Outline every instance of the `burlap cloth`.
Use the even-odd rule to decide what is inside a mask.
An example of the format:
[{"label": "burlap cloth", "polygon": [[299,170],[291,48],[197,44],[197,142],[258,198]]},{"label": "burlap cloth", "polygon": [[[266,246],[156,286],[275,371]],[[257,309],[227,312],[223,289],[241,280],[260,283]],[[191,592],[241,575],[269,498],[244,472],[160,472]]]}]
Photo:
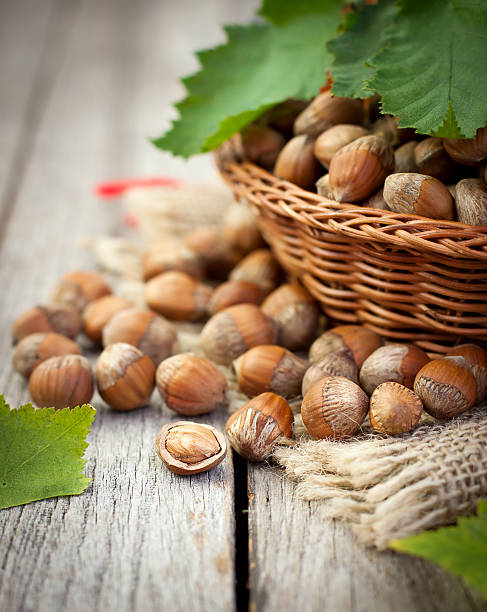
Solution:
[{"label": "burlap cloth", "polygon": [[[454,522],[460,516],[474,513],[479,499],[487,497],[487,406],[473,408],[453,420],[437,422],[427,416],[414,431],[395,437],[378,434],[365,422],[356,438],[341,442],[309,439],[299,414],[300,398],[291,403],[295,414],[295,440],[277,446],[272,458],[296,484],[299,496],[306,500],[320,500],[323,517],[340,519],[349,522],[361,543],[384,549],[390,539],[408,536],[429,528]],[[179,194],[160,190],[153,199],[149,192],[139,191],[128,196],[128,209],[136,210],[146,239],[151,240],[177,235],[195,227],[194,193],[183,190]],[[144,305],[142,284],[140,280],[140,251],[125,240],[101,238],[90,243],[101,266],[116,279],[117,293]],[[232,200],[221,193],[217,198],[215,193],[205,203],[208,225],[217,225],[224,209]],[[200,325],[177,325],[183,350],[199,352],[198,337]],[[229,413],[233,412],[248,400],[239,391],[231,368],[221,368],[229,380],[230,392]]]}]

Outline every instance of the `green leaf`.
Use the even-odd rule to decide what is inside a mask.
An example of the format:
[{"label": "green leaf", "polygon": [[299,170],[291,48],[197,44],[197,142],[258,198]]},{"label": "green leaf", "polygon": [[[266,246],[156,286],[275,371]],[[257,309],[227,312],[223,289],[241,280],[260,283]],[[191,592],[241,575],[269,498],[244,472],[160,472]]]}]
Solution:
[{"label": "green leaf", "polygon": [[[327,0],[323,2],[306,2],[307,6],[313,8],[321,4],[320,14],[303,12],[296,8],[297,16],[279,25],[259,24],[226,27],[228,42],[224,45],[198,54],[202,68],[200,72],[183,80],[188,93],[186,99],[176,105],[180,115],[167,133],[153,142],[159,147],[184,157],[214,149],[272,106],[288,98],[308,99],[316,95],[326,80],[326,70],[332,60],[325,48],[324,41],[334,33],[340,22],[341,1]],[[291,3],[282,2],[283,13],[289,17]]]},{"label": "green leaf", "polygon": [[365,6],[355,11],[346,14],[341,33],[327,43],[327,48],[335,58],[331,66],[331,71],[333,78],[332,93],[338,96],[362,98],[368,97],[375,92],[366,84],[375,75],[375,70],[370,64],[373,58],[387,43],[386,31],[397,13],[397,8],[394,0],[381,0],[378,4]]},{"label": "green leaf", "polygon": [[383,111],[399,117],[401,127],[415,127],[419,132],[446,137],[474,137],[477,128],[487,124],[487,80],[485,76],[485,59],[487,55],[487,8],[484,0],[400,0],[400,10],[394,21],[385,34],[390,42],[374,59],[372,63],[377,73],[368,86],[381,94]]},{"label": "green leaf", "polygon": [[35,409],[30,403],[12,410],[0,394],[0,509],[23,504],[41,499],[63,495],[79,494],[85,490],[92,480],[81,473],[86,461],[82,457],[87,447],[86,437],[96,412],[89,404],[71,409],[56,410],[52,408]]},{"label": "green leaf", "polygon": [[297,16],[314,13],[318,14],[323,12],[323,10],[332,9],[338,5],[339,8],[343,8],[344,3],[331,0],[299,0],[299,2],[278,0],[263,0],[262,6],[258,13],[269,21],[276,24],[281,24],[296,18]]},{"label": "green leaf", "polygon": [[451,572],[461,577],[471,586],[477,588],[487,599],[487,500],[481,500],[478,504],[477,517],[459,518],[456,526],[440,528],[434,531],[427,531],[417,535],[398,540],[392,540],[389,545],[395,550],[424,558],[435,562]]}]

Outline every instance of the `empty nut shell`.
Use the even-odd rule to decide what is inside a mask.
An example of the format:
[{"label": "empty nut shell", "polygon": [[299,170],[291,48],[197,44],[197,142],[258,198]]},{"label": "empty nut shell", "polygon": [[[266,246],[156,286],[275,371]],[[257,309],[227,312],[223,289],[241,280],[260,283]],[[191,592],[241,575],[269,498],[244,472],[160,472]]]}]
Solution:
[{"label": "empty nut shell", "polygon": [[349,379],[358,385],[358,369],[354,360],[349,351],[342,350],[330,353],[319,361],[313,364],[307,369],[302,382],[302,395],[304,396],[313,385],[320,380],[332,376],[341,376]]},{"label": "empty nut shell", "polygon": [[356,384],[345,377],[335,376],[320,380],[311,387],[303,398],[301,413],[304,425],[312,437],[319,439],[328,438],[338,440],[353,436],[359,429],[368,412],[369,406],[369,399],[362,389]]},{"label": "empty nut shell", "polygon": [[228,385],[225,376],[208,360],[190,353],[182,353],[161,361],[156,372],[156,385],[162,398],[170,409],[180,414],[187,415],[195,415],[208,413],[223,407],[227,404],[227,391]]},{"label": "empty nut shell", "polygon": [[314,144],[314,153],[317,159],[326,167],[328,167],[335,153],[344,146],[352,142],[358,138],[368,135],[368,130],[358,125],[346,124],[339,124],[331,127],[319,135]]},{"label": "empty nut shell", "polygon": [[157,454],[171,472],[181,475],[192,475],[207,471],[222,462],[226,454],[226,442],[223,434],[209,425],[184,421],[169,423],[162,428],[157,436],[155,446]]},{"label": "empty nut shell", "polygon": [[34,369],[42,362],[54,356],[82,354],[81,348],[72,340],[60,334],[51,332],[47,333],[36,333],[25,337],[18,343],[13,352],[12,357],[12,364],[16,371],[28,378]]},{"label": "empty nut shell", "polygon": [[414,214],[433,219],[453,220],[454,216],[453,199],[447,187],[439,180],[427,175],[415,173],[395,173],[386,178],[384,186],[384,199],[391,210],[400,213]]},{"label": "empty nut shell", "polygon": [[126,343],[114,343],[105,348],[97,360],[95,372],[98,389],[103,400],[114,409],[123,411],[130,410],[145,405],[149,402],[154,386],[155,367],[151,359],[134,346]]},{"label": "empty nut shell", "polygon": [[414,428],[417,424],[423,411],[423,406],[420,398],[411,390],[396,382],[385,382],[378,385],[372,394],[370,401],[370,421],[373,428],[378,432],[393,435],[404,433]]},{"label": "empty nut shell", "polygon": [[314,139],[303,134],[290,139],[280,152],[275,164],[274,171],[275,175],[291,182],[305,189],[310,189],[312,188],[322,172],[322,168],[314,155]]},{"label": "empty nut shell", "polygon": [[123,310],[133,307],[133,302],[127,299],[118,297],[114,295],[108,295],[100,298],[89,303],[83,312],[84,330],[85,334],[94,342],[98,344],[102,344],[102,332],[103,328],[110,320],[114,315]]},{"label": "empty nut shell", "polygon": [[315,340],[310,349],[309,358],[311,362],[315,362],[319,361],[331,353],[338,351],[345,351],[353,358],[359,370],[364,361],[369,355],[383,344],[383,340],[374,332],[363,326],[349,325],[344,325],[330,329]]},{"label": "empty nut shell", "polygon": [[85,270],[79,270],[66,273],[60,280],[54,289],[51,298],[51,304],[66,306],[74,309],[81,313],[88,303],[105,295],[112,294],[111,290],[101,275],[93,271]]},{"label": "empty nut shell", "polygon": [[63,355],[49,358],[38,365],[31,374],[29,382],[29,390],[33,401],[40,407],[53,407],[57,409],[68,407],[72,408],[89,402],[93,395],[94,388],[90,362],[86,358],[80,355]]},{"label": "empty nut shell", "polygon": [[483,401],[487,395],[487,351],[477,345],[471,344],[463,344],[455,347],[446,354],[449,356],[463,356],[469,365],[476,382],[477,388],[476,403],[479,403]]},{"label": "empty nut shell", "polygon": [[186,321],[196,321],[205,315],[212,292],[211,287],[203,284],[183,272],[171,271],[159,275],[146,282],[145,295],[148,306],[171,320]]},{"label": "empty nut shell", "polygon": [[252,462],[260,462],[268,458],[279,439],[291,437],[294,417],[289,404],[281,397],[273,393],[267,392],[252,399],[230,416],[226,424],[225,431],[230,444],[237,453]]},{"label": "empty nut shell", "polygon": [[419,396],[423,403],[425,411],[437,419],[447,419],[459,415],[473,406],[476,396],[476,383],[467,361],[462,356],[448,356],[428,362],[418,373],[414,383],[414,392]]},{"label": "empty nut shell", "polygon": [[359,124],[363,123],[365,116],[363,102],[358,99],[348,98],[333,96],[329,90],[321,93],[312,100],[308,105],[297,117],[294,124],[294,134],[306,134],[312,136],[317,136],[334,125],[339,124]]},{"label": "empty nut shell", "polygon": [[80,332],[82,325],[82,321],[78,312],[71,308],[66,307],[44,306],[35,306],[22,313],[15,321],[13,325],[12,332],[14,340],[18,341],[27,336],[34,333],[49,332],[53,332],[58,333],[72,339]]},{"label": "empty nut shell", "polygon": [[482,179],[463,179],[457,183],[455,191],[456,207],[458,220],[462,223],[478,226],[483,226],[487,225],[487,186]]},{"label": "empty nut shell", "polygon": [[260,304],[264,296],[264,292],[259,286],[252,282],[244,280],[231,280],[222,284],[214,290],[208,304],[208,312],[212,315],[220,311],[233,305],[245,303]]},{"label": "empty nut shell", "polygon": [[282,271],[278,263],[269,249],[258,249],[248,255],[234,268],[229,277],[229,279],[234,281],[243,280],[251,282],[260,287],[263,292],[268,293],[274,289],[282,278]]}]

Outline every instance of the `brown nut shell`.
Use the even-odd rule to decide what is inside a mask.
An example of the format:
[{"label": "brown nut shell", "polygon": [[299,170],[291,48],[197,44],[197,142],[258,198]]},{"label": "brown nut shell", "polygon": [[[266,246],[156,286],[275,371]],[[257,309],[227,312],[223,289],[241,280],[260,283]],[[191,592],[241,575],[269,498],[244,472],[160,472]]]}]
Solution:
[{"label": "brown nut shell", "polygon": [[394,173],[405,173],[418,172],[418,169],[416,165],[414,154],[416,147],[418,143],[415,141],[409,141],[397,148],[394,152]]},{"label": "brown nut shell", "polygon": [[158,434],[155,444],[157,454],[170,471],[179,475],[192,475],[207,471],[222,462],[226,455],[227,447],[224,435],[216,429],[210,425],[185,421],[177,421],[165,425]]},{"label": "brown nut shell", "polygon": [[76,354],[51,357],[38,365],[31,374],[29,382],[29,391],[33,401],[40,407],[53,407],[57,409],[68,407],[72,408],[89,402],[93,396],[94,388],[90,362],[85,357]]},{"label": "brown nut shell", "polygon": [[205,315],[212,292],[212,288],[199,282],[183,272],[171,271],[154,277],[146,283],[145,296],[148,306],[171,320],[186,321],[196,321]]},{"label": "brown nut shell", "polygon": [[259,287],[265,295],[271,292],[278,284],[282,277],[282,271],[277,261],[269,249],[258,249],[246,256],[232,271],[229,277],[230,281],[239,281],[243,280],[253,283]]},{"label": "brown nut shell", "polygon": [[462,165],[475,166],[481,163],[487,156],[487,127],[477,129],[476,135],[474,139],[443,139],[445,149],[451,158]]},{"label": "brown nut shell", "polygon": [[38,305],[23,312],[14,322],[12,332],[14,340],[18,341],[27,336],[34,333],[49,332],[53,332],[58,333],[72,339],[80,332],[82,325],[82,321],[78,312],[72,308],[51,306],[42,306]]},{"label": "brown nut shell", "polygon": [[358,375],[358,368],[350,352],[344,350],[328,353],[324,358],[313,364],[306,370],[302,383],[302,395],[304,396],[313,385],[320,380],[332,376],[341,376],[349,379],[353,382],[359,384]]},{"label": "brown nut shell", "polygon": [[335,376],[320,380],[311,387],[304,397],[301,408],[301,413],[304,425],[312,437],[318,439],[331,438],[335,440],[340,440],[354,435],[359,429],[368,412],[369,406],[369,399],[363,390],[356,384],[345,377]]},{"label": "brown nut shell", "polygon": [[297,117],[294,123],[294,132],[296,135],[301,134],[306,134],[312,136],[317,136],[334,125],[339,124],[359,124],[363,123],[365,116],[364,106],[362,100],[333,96],[329,90],[321,93],[312,100],[308,105]]},{"label": "brown nut shell", "polygon": [[224,237],[228,240],[232,247],[243,255],[265,246],[264,242],[259,229],[256,223],[254,214],[248,205],[236,203],[228,207],[224,214],[222,228]]},{"label": "brown nut shell", "polygon": [[414,158],[417,169],[414,171],[416,172],[434,177],[444,182],[451,182],[453,177],[457,174],[457,166],[448,154],[445,149],[441,138],[430,137],[418,143],[414,151]]},{"label": "brown nut shell", "polygon": [[411,430],[417,425],[423,411],[423,407],[421,399],[410,389],[396,382],[383,382],[375,388],[370,400],[370,421],[373,428],[378,432],[393,435],[401,434]]},{"label": "brown nut shell", "polygon": [[120,342],[131,344],[150,357],[156,367],[163,360],[179,351],[179,343],[177,333],[173,325],[160,316],[150,310],[137,308],[129,308],[121,311],[112,318],[103,330],[103,347]]},{"label": "brown nut shell", "polygon": [[81,313],[90,302],[101,297],[112,293],[111,289],[105,282],[102,276],[94,271],[86,270],[78,270],[67,273],[61,278],[51,294],[51,303],[58,306],[60,305],[75,309]]},{"label": "brown nut shell", "polygon": [[241,131],[241,139],[245,157],[254,163],[269,170],[273,168],[280,151],[285,144],[286,140],[282,134],[272,128],[261,125],[249,124]]},{"label": "brown nut shell", "polygon": [[463,344],[455,347],[448,352],[446,356],[459,356],[464,357],[469,365],[477,385],[476,403],[481,403],[487,396],[487,351],[480,347],[474,344]]},{"label": "brown nut shell", "polygon": [[316,362],[324,358],[330,353],[338,351],[346,351],[353,358],[359,370],[365,360],[369,355],[383,344],[383,340],[379,335],[365,327],[354,325],[343,325],[331,329],[327,331],[314,341],[310,349],[309,358],[311,362]]},{"label": "brown nut shell", "polygon": [[260,304],[265,294],[263,290],[256,284],[252,282],[244,280],[231,280],[222,284],[214,290],[208,304],[208,312],[212,315],[233,305],[245,303]]},{"label": "brown nut shell", "polygon": [[427,175],[415,173],[395,173],[387,177],[384,184],[384,199],[391,210],[400,213],[414,214],[434,219],[452,220],[454,216],[454,210],[453,199],[447,187],[439,180]]},{"label": "brown nut shell", "polygon": [[437,419],[447,419],[459,415],[473,406],[476,396],[476,382],[467,361],[462,356],[449,356],[430,361],[418,372],[414,384],[414,392],[419,396],[423,403],[425,411]]},{"label": "brown nut shell", "polygon": [[318,193],[321,196],[329,199],[333,199],[333,194],[330,187],[329,182],[329,174],[326,174],[319,178],[315,185]]},{"label": "brown nut shell", "polygon": [[339,124],[331,127],[319,135],[316,140],[314,146],[314,153],[317,159],[321,162],[323,166],[328,167],[333,157],[338,150],[352,142],[358,138],[368,135],[368,130],[361,126],[350,124]]},{"label": "brown nut shell", "polygon": [[329,185],[334,198],[339,202],[359,202],[369,197],[379,189],[386,178],[394,169],[394,161],[393,150],[390,144],[380,136],[368,135],[357,139],[339,150],[331,160],[329,170]]},{"label": "brown nut shell", "polygon": [[102,331],[105,325],[109,322],[111,318],[119,312],[125,309],[132,308],[134,305],[132,301],[127,299],[118,297],[114,295],[108,295],[97,299],[89,303],[83,312],[84,330],[85,334],[94,342],[98,344],[102,344]]},{"label": "brown nut shell", "polygon": [[225,376],[208,360],[190,353],[181,353],[164,360],[159,365],[156,371],[156,382],[157,388],[162,398],[170,409],[180,414],[191,415],[205,414],[224,407],[227,403],[227,397],[228,385]]},{"label": "brown nut shell", "polygon": [[271,345],[259,345],[246,352],[234,361],[233,365],[236,373],[239,387],[248,397],[254,397],[262,393],[270,391],[286,398],[292,398],[299,394],[302,380],[306,367],[306,363],[294,354],[281,346]]},{"label": "brown nut shell", "polygon": [[314,155],[314,139],[303,134],[296,136],[289,140],[280,152],[274,167],[274,174],[279,177],[289,181],[305,189],[311,189],[319,177],[322,172],[322,168]]},{"label": "brown nut shell", "polygon": [[289,404],[282,398],[274,393],[266,392],[252,399],[230,416],[225,427],[225,432],[232,448],[240,455],[252,462],[258,462],[263,461],[269,457],[276,443],[283,437],[290,438],[292,434],[293,414]]},{"label": "brown nut shell", "polygon": [[179,243],[168,243],[164,242],[151,245],[144,253],[142,259],[142,266],[143,280],[147,281],[161,274],[171,271],[177,271],[182,272],[196,279],[200,279],[204,277],[205,271],[205,265],[201,257],[186,246]]},{"label": "brown nut shell", "polygon": [[34,369],[42,362],[52,357],[64,355],[72,355],[81,354],[81,349],[78,344],[65,336],[52,332],[46,333],[37,333],[24,337],[16,346],[12,354],[12,364],[16,371],[28,378]]},{"label": "brown nut shell", "polygon": [[428,355],[421,349],[415,345],[399,344],[394,343],[380,347],[367,357],[360,370],[360,384],[366,393],[370,396],[373,392],[381,383],[393,381],[406,387],[412,389],[416,375],[423,366],[430,361]]},{"label": "brown nut shell", "polygon": [[455,191],[455,197],[456,209],[459,222],[476,226],[487,226],[487,184],[481,179],[463,179],[457,183]]},{"label": "brown nut shell", "polygon": [[210,227],[200,227],[186,234],[183,241],[185,246],[198,256],[203,261],[205,269],[205,274],[207,278],[222,280],[226,279],[229,273],[238,262],[241,257],[237,250],[233,247],[228,239],[224,237],[220,231]]},{"label": "brown nut shell", "polygon": [[103,350],[97,361],[95,370],[96,380],[99,392],[104,401],[114,409],[124,411],[143,406],[149,402],[154,386],[155,367],[151,359],[134,346],[126,343],[116,343],[110,345]]}]

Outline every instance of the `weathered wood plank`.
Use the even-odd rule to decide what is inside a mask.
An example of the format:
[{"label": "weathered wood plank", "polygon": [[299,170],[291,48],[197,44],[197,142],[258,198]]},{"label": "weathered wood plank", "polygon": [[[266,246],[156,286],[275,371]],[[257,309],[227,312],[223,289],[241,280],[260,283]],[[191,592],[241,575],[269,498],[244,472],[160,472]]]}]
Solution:
[{"label": "weathered wood plank", "polygon": [[327,611],[354,612],[438,611],[455,612],[487,609],[486,605],[457,579],[432,563],[386,551],[367,550],[355,540],[352,531],[343,523],[320,519],[318,502],[305,502],[297,498],[293,484],[282,476],[278,469],[249,465],[249,543],[251,598],[251,612],[260,612],[269,610],[319,612]]}]

